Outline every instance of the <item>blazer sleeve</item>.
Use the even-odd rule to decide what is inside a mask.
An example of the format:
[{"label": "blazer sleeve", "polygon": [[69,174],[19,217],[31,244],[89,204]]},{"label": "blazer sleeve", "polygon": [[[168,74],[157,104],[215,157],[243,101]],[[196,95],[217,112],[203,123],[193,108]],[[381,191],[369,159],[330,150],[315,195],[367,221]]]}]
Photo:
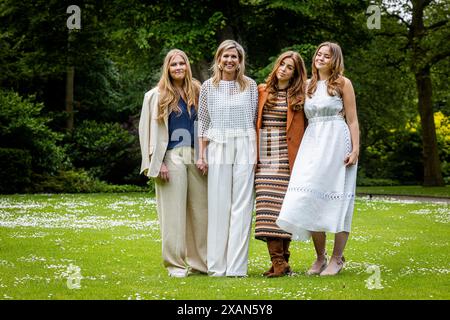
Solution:
[{"label": "blazer sleeve", "polygon": [[139,124],[139,138],[142,158],[141,165],[140,173],[143,174],[148,175],[148,170],[150,166],[150,161],[153,150],[152,146],[150,144],[150,131],[152,119],[152,110],[157,103],[158,98],[155,90],[153,89],[145,94],[142,107]]}]

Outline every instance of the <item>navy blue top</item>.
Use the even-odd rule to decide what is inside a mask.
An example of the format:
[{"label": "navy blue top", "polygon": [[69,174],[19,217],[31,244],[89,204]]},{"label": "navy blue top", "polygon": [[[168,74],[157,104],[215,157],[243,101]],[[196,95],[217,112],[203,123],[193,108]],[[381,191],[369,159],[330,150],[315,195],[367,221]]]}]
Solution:
[{"label": "navy blue top", "polygon": [[169,114],[168,124],[169,128],[169,141],[167,149],[172,149],[178,147],[187,146],[194,147],[194,133],[195,125],[197,118],[197,113],[194,107],[195,106],[191,106],[191,116],[187,111],[187,105],[185,101],[180,97],[178,104],[182,112],[178,113],[174,111]]}]

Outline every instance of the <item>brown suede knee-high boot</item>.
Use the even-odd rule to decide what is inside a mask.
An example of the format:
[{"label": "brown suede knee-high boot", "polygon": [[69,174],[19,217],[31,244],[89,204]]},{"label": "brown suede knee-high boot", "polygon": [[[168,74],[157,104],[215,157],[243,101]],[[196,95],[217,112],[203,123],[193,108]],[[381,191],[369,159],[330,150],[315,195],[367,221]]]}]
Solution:
[{"label": "brown suede knee-high boot", "polygon": [[[283,239],[283,255],[286,262],[287,263],[289,262],[290,254],[289,248],[291,241],[290,239]],[[273,263],[269,269],[262,274],[265,276],[266,276],[274,272],[274,268]],[[268,238],[267,241],[267,242],[269,253],[270,255],[270,248],[269,241],[272,239]],[[290,274],[293,272],[288,263],[288,272],[286,273]]]},{"label": "brown suede knee-high boot", "polygon": [[289,262],[290,254],[289,248],[291,241],[290,239],[283,239],[283,255],[285,260],[288,265],[288,274],[290,274],[292,273],[292,269],[290,267],[288,263]]},{"label": "brown suede knee-high boot", "polygon": [[279,238],[268,239],[268,245],[269,251],[271,258],[274,271],[266,276],[269,277],[278,277],[283,276],[287,274],[289,270],[289,266],[285,260],[284,256],[283,243],[283,239]]},{"label": "brown suede knee-high boot", "polygon": [[[272,263],[271,266],[268,270],[263,273],[263,276],[267,276],[272,273],[274,272],[274,268]],[[269,254],[271,257],[270,252],[270,238],[267,238],[266,241],[268,249]]]}]

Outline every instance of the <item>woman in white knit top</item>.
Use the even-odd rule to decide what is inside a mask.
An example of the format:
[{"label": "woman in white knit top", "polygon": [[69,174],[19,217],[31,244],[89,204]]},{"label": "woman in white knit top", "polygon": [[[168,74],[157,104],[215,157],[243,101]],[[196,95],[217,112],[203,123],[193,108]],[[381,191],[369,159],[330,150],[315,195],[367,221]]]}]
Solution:
[{"label": "woman in white knit top", "polygon": [[212,276],[246,276],[253,204],[254,165],[256,161],[256,138],[255,127],[258,95],[256,82],[245,76],[245,53],[241,45],[232,40],[225,40],[216,51],[213,68],[214,76],[203,83],[200,93],[198,117],[199,123],[198,130],[200,148],[197,167],[205,173],[208,172],[208,229],[207,254],[208,274]]},{"label": "woman in white knit top", "polygon": [[225,143],[227,138],[243,136],[247,136],[253,139],[256,137],[255,126],[255,117],[258,97],[256,83],[251,79],[244,76],[244,78],[248,83],[248,88],[241,92],[239,83],[233,80],[229,81],[224,80],[220,80],[217,86],[214,83],[213,78],[206,80],[202,86],[200,98],[201,112],[199,115],[199,135],[205,137],[210,140],[220,143]]}]

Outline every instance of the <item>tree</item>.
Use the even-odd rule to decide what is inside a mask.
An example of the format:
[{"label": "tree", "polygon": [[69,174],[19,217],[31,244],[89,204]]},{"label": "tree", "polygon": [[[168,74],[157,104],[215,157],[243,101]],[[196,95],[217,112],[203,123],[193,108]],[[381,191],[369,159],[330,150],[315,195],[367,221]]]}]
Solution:
[{"label": "tree", "polygon": [[441,186],[445,185],[442,174],[435,128],[432,96],[433,94],[431,72],[432,67],[442,60],[450,58],[450,48],[447,43],[450,33],[448,12],[450,4],[445,1],[420,0],[402,1],[394,1],[390,0],[383,3],[386,14],[396,19],[399,25],[396,29],[388,32],[382,31],[380,35],[391,37],[400,34],[404,37],[403,45],[398,49],[406,51],[405,59],[410,71],[414,76],[417,90],[418,106],[422,129],[424,176],[423,182],[424,186]]},{"label": "tree", "polygon": [[209,77],[208,71],[218,44],[225,39],[233,39],[241,43],[247,51],[250,74],[267,64],[269,58],[279,53],[281,49],[295,45],[312,43],[316,45],[325,40],[334,40],[349,49],[362,43],[366,33],[354,16],[365,12],[365,4],[357,0],[348,0],[339,2],[316,0],[303,1],[293,0],[242,0],[222,1],[200,0],[195,1],[187,0],[157,1],[150,4],[143,4],[140,0],[116,1],[116,15],[112,21],[111,39],[115,40],[118,51],[128,60],[141,62],[147,65],[149,60],[160,64],[167,50],[177,47],[185,51],[193,63],[194,75],[202,81]]},{"label": "tree", "polygon": [[[2,68],[0,75],[0,87],[11,89],[22,95],[35,94],[37,100],[45,103],[44,113],[51,112],[55,114],[52,125],[58,129],[63,128],[73,128],[75,107],[79,107],[84,98],[79,93],[84,81],[79,76],[85,70],[91,68],[90,74],[99,78],[104,69],[99,70],[92,66],[92,61],[106,60],[112,43],[107,37],[106,29],[109,25],[109,17],[113,16],[115,6],[106,1],[84,1],[80,7],[81,11],[81,29],[68,30],[67,20],[71,15],[67,11],[71,1],[48,0],[24,1],[0,0],[0,61]],[[109,90],[103,81],[95,84],[100,91],[90,96],[101,97],[105,100],[107,96],[114,95],[113,90]],[[99,106],[93,107],[98,110]]]}]

